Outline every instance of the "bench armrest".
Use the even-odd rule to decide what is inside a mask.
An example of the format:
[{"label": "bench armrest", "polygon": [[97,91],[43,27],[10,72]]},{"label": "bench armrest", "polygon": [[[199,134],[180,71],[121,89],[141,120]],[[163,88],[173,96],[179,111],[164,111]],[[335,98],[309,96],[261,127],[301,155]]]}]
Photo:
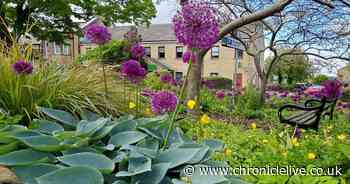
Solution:
[{"label": "bench armrest", "polygon": [[[280,120],[284,120],[282,114],[285,109],[295,109],[303,111],[310,111],[323,110],[325,106],[326,102],[326,100],[324,97],[322,100],[312,99],[305,102],[305,106],[298,105],[292,104],[287,104],[281,107],[278,111],[278,115]],[[320,104],[321,105],[310,107],[308,107],[307,104],[311,102],[319,102]]]}]

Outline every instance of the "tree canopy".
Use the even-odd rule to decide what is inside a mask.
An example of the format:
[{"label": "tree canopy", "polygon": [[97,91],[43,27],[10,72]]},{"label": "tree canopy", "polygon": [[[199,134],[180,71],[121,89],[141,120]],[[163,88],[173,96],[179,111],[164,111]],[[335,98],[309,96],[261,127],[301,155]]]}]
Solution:
[{"label": "tree canopy", "polygon": [[81,33],[80,24],[89,20],[97,16],[102,18],[104,24],[109,25],[116,23],[125,23],[125,22],[137,24],[149,24],[151,19],[156,16],[156,10],[152,0],[105,0],[101,1],[95,0],[0,0],[0,39],[9,40],[10,37],[9,30],[13,38],[17,40],[23,35],[27,33],[37,38],[42,39],[61,41],[64,37],[68,36],[67,33]]},{"label": "tree canopy", "polygon": [[[302,54],[303,50],[294,51],[295,52],[300,52],[300,54],[292,55],[284,55],[278,58],[278,61],[276,61],[274,67],[272,68],[271,77],[276,76],[277,76],[279,84],[281,84],[285,81],[289,84],[293,84],[298,82],[302,82],[311,77],[312,73],[312,64],[305,55]],[[284,49],[278,52],[284,53],[288,53],[293,52],[293,51],[288,51],[291,49]],[[267,58],[267,66],[271,62],[272,58],[270,57],[271,58]]]}]

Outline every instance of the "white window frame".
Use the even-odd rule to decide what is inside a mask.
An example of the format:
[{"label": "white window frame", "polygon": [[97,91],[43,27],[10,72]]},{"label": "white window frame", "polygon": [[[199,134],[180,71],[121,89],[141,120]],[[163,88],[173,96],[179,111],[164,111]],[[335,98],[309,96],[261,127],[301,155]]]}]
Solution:
[{"label": "white window frame", "polygon": [[62,48],[63,47],[62,51],[63,49],[63,55],[68,56],[70,55],[71,49],[71,45],[69,44],[63,44]]},{"label": "white window frame", "polygon": [[61,44],[57,44],[57,42],[54,42],[53,45],[54,54],[57,55],[61,55],[62,53],[62,49]]},{"label": "white window frame", "polygon": [[[214,58],[219,58],[220,56],[220,47],[218,46],[213,46],[211,49],[211,57]],[[216,49],[218,50],[215,50]]]}]

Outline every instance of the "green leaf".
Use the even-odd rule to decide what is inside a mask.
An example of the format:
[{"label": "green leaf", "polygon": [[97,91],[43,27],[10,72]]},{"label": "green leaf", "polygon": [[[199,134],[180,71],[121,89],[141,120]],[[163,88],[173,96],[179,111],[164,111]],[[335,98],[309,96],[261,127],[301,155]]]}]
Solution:
[{"label": "green leaf", "polygon": [[20,166],[33,164],[38,163],[47,162],[52,155],[48,153],[40,152],[30,149],[26,149],[24,150],[20,150],[8,153],[9,154],[1,155],[0,158],[0,165],[11,166]]},{"label": "green leaf", "polygon": [[206,139],[208,140],[204,140],[203,143],[208,146],[209,146],[212,151],[220,151],[224,149],[224,143],[222,141],[215,139]]},{"label": "green leaf", "polygon": [[339,146],[338,144],[338,149],[347,157],[350,159],[350,145],[340,144]]},{"label": "green leaf", "polygon": [[98,153],[98,151],[90,147],[84,147],[80,148],[74,148],[62,151],[63,155],[68,155],[78,153],[87,152]]},{"label": "green leaf", "polygon": [[67,165],[72,166],[83,166],[92,167],[97,169],[106,174],[111,173],[114,169],[115,166],[113,161],[107,157],[102,154],[93,153],[89,152],[84,152],[82,153],[78,153],[69,155],[65,155],[61,157],[58,157],[58,160]]},{"label": "green leaf", "polygon": [[170,164],[171,163],[160,163],[152,165],[151,171],[140,174],[132,177],[132,183],[134,184],[138,183],[147,184],[159,184],[165,176],[169,168]]},{"label": "green leaf", "polygon": [[114,127],[115,127],[119,124],[111,122],[111,124],[109,125],[104,126],[104,127],[93,134],[91,138],[93,140],[97,140],[101,139],[110,134]]},{"label": "green leaf", "polygon": [[14,142],[7,144],[0,144],[0,155],[2,155],[8,153],[17,149],[19,145],[19,142],[18,141],[14,141]]},{"label": "green leaf", "polygon": [[200,150],[201,149],[185,148],[173,148],[175,149],[170,149],[163,152],[159,154],[157,158],[155,160],[156,163],[166,162],[170,162],[169,168],[173,168],[186,163],[190,161]]},{"label": "green leaf", "polygon": [[135,120],[127,119],[125,120],[119,121],[119,120],[114,123],[118,124],[112,129],[111,134],[112,135],[114,135],[121,132],[130,131],[135,130],[137,126],[137,122]]},{"label": "green leaf", "polygon": [[83,110],[83,112],[79,115],[83,118],[82,119],[89,121],[95,121],[99,118],[98,114],[95,113],[88,110]]},{"label": "green leaf", "polygon": [[76,126],[79,121],[79,120],[69,113],[61,110],[59,110],[48,108],[40,107],[40,109],[39,110],[51,118],[60,122],[68,126],[73,128],[76,127]]},{"label": "green leaf", "polygon": [[151,159],[146,157],[137,157],[133,158],[133,157],[129,159],[128,164],[128,171],[120,171],[115,175],[118,177],[132,176],[143,173],[149,171],[151,171]]},{"label": "green leaf", "polygon": [[145,156],[151,157],[152,158],[156,158],[157,154],[157,150],[150,149],[142,147],[130,145],[124,145],[119,149],[122,150],[127,150],[139,153]]},{"label": "green leaf", "polygon": [[98,131],[105,126],[105,124],[110,120],[107,118],[99,118],[98,120],[91,122],[89,122],[85,120],[80,121],[77,126],[76,135],[80,136],[82,135],[87,136],[91,136],[96,132]]},{"label": "green leaf", "polygon": [[112,136],[109,141],[109,144],[114,144],[116,146],[121,146],[127,144],[131,144],[136,143],[143,139],[147,137],[147,134],[141,133],[142,132],[132,131],[125,131]]},{"label": "green leaf", "polygon": [[23,166],[19,166],[13,167],[11,168],[19,179],[24,183],[27,184],[38,184],[36,180],[34,179],[41,176],[59,169],[60,167],[50,164],[34,164],[36,165]]},{"label": "green leaf", "polygon": [[103,175],[97,170],[93,168],[87,167],[71,167],[67,168],[63,168],[39,177],[36,179],[38,183],[39,184],[103,184],[104,182]]},{"label": "green leaf", "polygon": [[52,135],[54,131],[55,132],[59,132],[64,131],[64,128],[59,124],[55,122],[47,120],[36,119],[35,121],[34,119],[31,125],[33,128],[34,129],[40,132],[45,134],[49,134]]},{"label": "green leaf", "polygon": [[19,141],[32,148],[39,151],[50,152],[54,152],[59,151],[63,149],[63,146],[57,138],[50,136],[45,135],[42,135],[38,136],[34,136],[18,138]]}]

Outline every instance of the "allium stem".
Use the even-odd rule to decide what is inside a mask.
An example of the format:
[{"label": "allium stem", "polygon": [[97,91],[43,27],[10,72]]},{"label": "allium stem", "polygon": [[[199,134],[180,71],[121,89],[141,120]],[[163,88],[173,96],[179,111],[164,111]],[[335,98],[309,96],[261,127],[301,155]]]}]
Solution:
[{"label": "allium stem", "polygon": [[163,145],[162,149],[165,149],[167,147],[170,135],[171,134],[175,124],[175,119],[178,114],[180,105],[181,105],[181,102],[183,99],[185,88],[187,84],[191,68],[192,68],[192,60],[189,61],[189,66],[187,70],[187,73],[185,78],[184,83],[183,83],[180,91],[179,100],[176,106],[175,110],[172,114],[170,121],[170,123],[168,129]]}]

